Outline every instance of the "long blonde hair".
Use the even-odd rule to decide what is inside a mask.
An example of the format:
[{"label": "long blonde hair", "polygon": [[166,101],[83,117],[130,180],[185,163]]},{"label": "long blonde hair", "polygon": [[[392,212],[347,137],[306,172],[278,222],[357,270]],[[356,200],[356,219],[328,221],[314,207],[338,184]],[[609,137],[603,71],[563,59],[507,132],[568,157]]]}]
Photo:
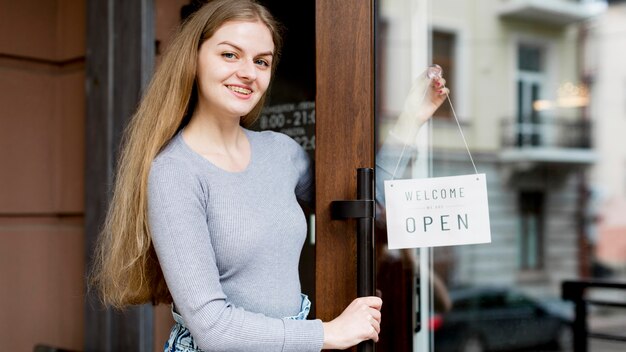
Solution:
[{"label": "long blonde hair", "polygon": [[[159,152],[188,121],[197,101],[195,84],[198,52],[200,45],[214,34],[222,24],[233,20],[260,21],[266,25],[272,34],[275,47],[272,68],[274,72],[282,42],[280,27],[267,10],[253,0],[216,0],[208,2],[183,23],[164,55],[136,111],[124,133],[113,193],[103,230],[100,235],[95,250],[90,282],[93,287],[97,288],[104,304],[119,308],[134,304],[153,303],[170,303],[172,299],[167,287],[152,244],[147,215],[147,181],[152,161]],[[259,114],[264,104],[265,95],[249,114],[242,117],[241,124],[245,126],[252,124]]]}]

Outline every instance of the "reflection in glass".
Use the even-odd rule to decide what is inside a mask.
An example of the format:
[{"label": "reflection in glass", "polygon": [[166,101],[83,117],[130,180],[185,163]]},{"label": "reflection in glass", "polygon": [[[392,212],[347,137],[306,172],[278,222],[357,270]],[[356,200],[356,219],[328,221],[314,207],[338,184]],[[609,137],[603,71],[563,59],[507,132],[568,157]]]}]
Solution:
[{"label": "reflection in glass", "polygon": [[[430,294],[417,298],[418,287],[399,281],[391,308],[400,314],[410,308],[419,325],[405,317],[401,322],[421,327],[421,332],[410,337],[416,347],[392,346],[400,351],[420,350],[448,351],[499,349],[553,350],[572,346],[571,305],[560,299],[562,280],[596,278],[626,281],[626,226],[623,221],[626,210],[626,141],[622,135],[626,128],[626,85],[626,37],[615,33],[626,33],[626,4],[619,2],[555,0],[555,8],[514,8],[506,1],[467,2],[418,0],[412,5],[402,1],[380,1],[377,31],[377,136],[383,155],[411,155],[401,166],[404,178],[461,175],[474,171],[446,104],[415,138],[409,150],[386,148],[385,143],[419,69],[432,61],[440,65],[452,91],[454,106],[479,172],[487,174],[492,232],[492,244],[434,248],[429,250],[391,252],[380,249],[378,280],[391,285],[404,267],[417,283],[422,272],[432,272]],[[603,310],[590,312],[589,322],[624,332],[625,312]],[[440,283],[453,305],[449,312],[437,312],[435,282]],[[590,351],[613,351],[625,347],[591,340]],[[497,315],[506,320],[489,326],[490,335],[478,328]],[[392,261],[396,267],[383,270],[381,259]],[[426,317],[416,309],[419,304],[431,308]],[[425,329],[430,337],[425,346],[420,339]],[[592,11],[590,3],[606,5]],[[593,292],[603,299],[612,295]],[[566,10],[576,8],[577,17]],[[622,292],[611,297],[624,297]]]},{"label": "reflection in glass", "polygon": [[[379,147],[376,154],[377,209],[376,222],[377,273],[376,282],[384,301],[383,310],[384,321],[376,351],[413,351],[417,346],[419,350],[428,350],[428,326],[423,319],[429,315],[429,306],[434,305],[439,313],[449,309],[450,304],[443,281],[434,274],[427,263],[420,264],[426,257],[411,249],[387,250],[383,183],[385,179],[411,178],[420,170],[426,170],[416,158],[419,147],[418,135],[424,131],[419,128],[430,116],[423,115],[424,107],[431,96],[431,79],[428,75],[426,60],[420,60],[420,66],[405,60],[412,57],[410,48],[397,46],[398,42],[408,41],[411,46],[418,45],[415,36],[411,36],[412,18],[408,15],[416,2],[382,2],[377,15],[377,62],[384,62],[377,66],[377,143]],[[435,300],[423,296],[432,290],[436,291]]]}]

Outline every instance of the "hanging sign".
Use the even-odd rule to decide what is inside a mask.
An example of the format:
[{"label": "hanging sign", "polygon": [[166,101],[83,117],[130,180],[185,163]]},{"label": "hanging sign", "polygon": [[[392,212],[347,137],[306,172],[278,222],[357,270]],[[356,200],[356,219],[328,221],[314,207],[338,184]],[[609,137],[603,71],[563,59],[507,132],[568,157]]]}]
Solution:
[{"label": "hanging sign", "polygon": [[468,175],[420,179],[390,180],[385,180],[386,218],[389,249],[429,247],[485,243],[491,242],[490,226],[485,173]]}]

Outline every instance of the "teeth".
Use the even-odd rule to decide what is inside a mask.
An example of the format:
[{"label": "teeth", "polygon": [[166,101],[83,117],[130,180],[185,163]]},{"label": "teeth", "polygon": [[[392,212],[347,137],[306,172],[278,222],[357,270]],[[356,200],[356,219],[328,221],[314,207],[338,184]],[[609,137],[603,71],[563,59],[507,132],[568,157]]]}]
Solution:
[{"label": "teeth", "polygon": [[252,92],[251,90],[239,87],[233,86],[228,86],[229,89],[235,92],[245,94],[251,94]]}]

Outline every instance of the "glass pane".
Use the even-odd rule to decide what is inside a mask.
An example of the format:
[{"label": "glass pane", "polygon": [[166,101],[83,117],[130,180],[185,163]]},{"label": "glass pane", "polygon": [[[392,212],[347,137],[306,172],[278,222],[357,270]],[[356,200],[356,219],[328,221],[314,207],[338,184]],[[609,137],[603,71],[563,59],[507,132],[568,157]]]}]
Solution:
[{"label": "glass pane", "polygon": [[518,66],[519,70],[528,71],[532,71],[537,72],[542,70],[542,51],[540,47],[536,47],[524,45],[520,45],[518,53]]},{"label": "glass pane", "polygon": [[[378,149],[376,156],[377,207],[376,226],[377,269],[376,283],[384,301],[383,310],[384,322],[381,327],[380,342],[376,345],[377,351],[400,351],[429,350],[429,326],[438,324],[436,319],[429,319],[429,305],[431,300],[427,297],[433,286],[428,283],[429,265],[427,261],[428,256],[413,249],[391,250],[387,249],[383,183],[385,179],[410,178],[417,174],[427,175],[427,157],[416,159],[417,146],[416,142],[418,129],[412,123],[404,123],[399,118],[406,106],[408,96],[413,98],[407,104],[417,104],[422,95],[411,90],[418,76],[427,66],[426,44],[428,39],[425,13],[418,10],[427,1],[402,0],[398,1],[379,1],[376,11],[376,135]],[[442,40],[438,52],[442,60],[442,65],[451,70],[454,65],[454,37],[441,32]],[[428,154],[428,143],[420,137],[424,153]],[[449,112],[442,115],[452,116]]]},{"label": "glass pane", "polygon": [[[409,338],[414,351],[460,351],[467,347],[477,350],[552,350],[572,343],[570,325],[573,315],[571,302],[560,299],[563,280],[602,279],[617,283],[626,281],[626,140],[621,135],[626,127],[626,36],[616,34],[626,32],[626,3],[618,1],[580,1],[554,0],[552,6],[511,6],[512,1],[387,1],[380,1],[377,16],[377,116],[378,160],[402,160],[391,169],[398,179],[472,174],[474,169],[451,112],[455,111],[479,173],[487,174],[492,242],[488,244],[396,251],[379,249],[379,287],[396,291],[393,302],[384,301],[389,309],[412,309],[422,330]],[[445,104],[407,147],[387,148],[385,142],[415,79],[430,62],[442,65],[451,93],[453,108]],[[608,308],[589,310],[588,325],[599,333],[623,333],[626,311]],[[387,285],[399,271],[381,266],[381,259],[391,258],[413,269],[414,282],[425,282],[429,288],[421,293],[418,286]],[[625,349],[626,345],[590,339],[590,351],[616,351]],[[589,296],[623,302],[624,292],[593,290]],[[385,244],[385,222],[379,217],[379,243]],[[383,316],[390,329],[404,329],[405,325],[394,325],[395,316]]]}]

